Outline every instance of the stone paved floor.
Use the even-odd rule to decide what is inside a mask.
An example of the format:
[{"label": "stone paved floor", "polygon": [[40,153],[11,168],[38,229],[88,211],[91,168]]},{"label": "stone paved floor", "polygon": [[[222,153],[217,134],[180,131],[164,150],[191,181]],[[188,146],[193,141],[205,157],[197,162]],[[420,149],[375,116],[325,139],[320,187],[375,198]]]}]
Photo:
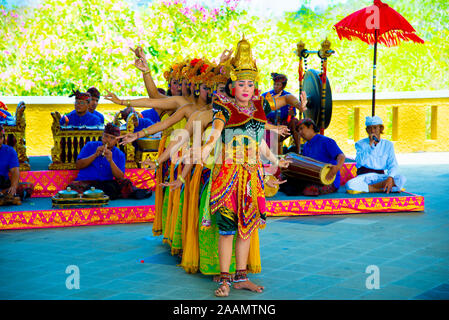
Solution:
[{"label": "stone paved floor", "polygon": [[[442,161],[428,165],[429,160],[412,162],[411,156],[401,158],[405,160],[400,170],[408,177],[407,190],[425,196],[425,213],[374,214],[335,216],[269,218],[267,228],[260,232],[262,273],[251,276],[254,281],[267,287],[265,292],[260,294],[232,290],[229,299],[423,299],[449,299],[449,161]],[[189,275],[176,265],[178,259],[169,254],[166,245],[161,244],[161,238],[151,236],[151,224],[133,224],[91,227],[79,227],[0,232],[0,299],[215,299],[212,293],[216,286],[209,277],[199,274]],[[80,288],[68,290],[65,281],[74,272],[66,269],[70,266],[77,266],[80,276]],[[379,289],[367,289],[367,279],[374,275],[369,267],[378,269]]]}]

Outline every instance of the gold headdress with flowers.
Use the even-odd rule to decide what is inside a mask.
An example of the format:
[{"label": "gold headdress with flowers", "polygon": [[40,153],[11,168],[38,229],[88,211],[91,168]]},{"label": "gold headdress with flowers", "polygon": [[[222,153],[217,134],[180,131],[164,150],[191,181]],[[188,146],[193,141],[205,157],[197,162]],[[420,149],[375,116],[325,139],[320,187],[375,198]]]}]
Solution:
[{"label": "gold headdress with flowers", "polygon": [[196,76],[196,83],[200,83],[204,84],[209,87],[213,86],[213,82],[212,81],[215,74],[214,72],[214,68],[216,67],[214,64],[207,60],[206,59],[201,67],[200,71],[200,75]]},{"label": "gold headdress with flowers", "polygon": [[180,76],[180,74],[182,67],[186,64],[183,62],[177,62],[172,65],[169,71],[165,71],[163,75],[166,80],[166,81],[170,83],[171,79],[179,80]]},{"label": "gold headdress with flowers", "polygon": [[258,69],[255,62],[252,57],[252,53],[250,43],[244,38],[244,34],[242,39],[238,42],[234,57],[230,61],[230,77],[232,81],[245,80],[251,80],[258,83],[259,77]]},{"label": "gold headdress with flowers", "polygon": [[188,63],[187,67],[183,69],[183,76],[189,80],[189,82],[191,82],[198,83],[197,76],[198,70],[202,67],[204,63],[203,59],[201,59],[195,58]]}]

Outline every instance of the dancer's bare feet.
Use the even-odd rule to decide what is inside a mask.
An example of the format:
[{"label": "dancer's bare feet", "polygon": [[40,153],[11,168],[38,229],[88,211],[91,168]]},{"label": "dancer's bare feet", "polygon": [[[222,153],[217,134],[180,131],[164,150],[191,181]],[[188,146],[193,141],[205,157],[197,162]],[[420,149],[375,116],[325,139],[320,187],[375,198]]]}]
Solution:
[{"label": "dancer's bare feet", "polygon": [[230,288],[229,284],[227,282],[223,282],[217,290],[215,290],[215,296],[220,297],[225,297],[229,296]]},{"label": "dancer's bare feet", "polygon": [[261,293],[264,289],[264,287],[263,286],[259,286],[252,282],[248,280],[244,281],[236,282],[234,282],[234,288],[239,290],[242,289],[250,290],[251,291]]}]

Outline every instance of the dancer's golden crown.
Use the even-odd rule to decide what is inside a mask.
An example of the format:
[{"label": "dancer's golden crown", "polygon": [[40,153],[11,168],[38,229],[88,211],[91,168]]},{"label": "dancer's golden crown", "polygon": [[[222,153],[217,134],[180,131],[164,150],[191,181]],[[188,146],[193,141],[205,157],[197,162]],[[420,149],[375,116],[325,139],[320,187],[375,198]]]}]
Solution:
[{"label": "dancer's golden crown", "polygon": [[252,53],[250,43],[244,38],[244,34],[242,38],[238,43],[236,51],[235,52],[235,56],[231,59],[230,63],[231,65],[230,76],[233,81],[244,80],[251,80],[256,82],[259,80],[258,69],[255,62],[252,57]]}]

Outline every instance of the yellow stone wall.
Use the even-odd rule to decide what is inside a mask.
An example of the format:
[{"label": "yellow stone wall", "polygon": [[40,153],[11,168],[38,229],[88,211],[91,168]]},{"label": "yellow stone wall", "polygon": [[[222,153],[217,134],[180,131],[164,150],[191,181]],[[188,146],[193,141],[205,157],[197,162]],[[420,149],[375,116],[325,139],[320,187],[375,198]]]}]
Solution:
[{"label": "yellow stone wall", "polygon": [[[396,153],[423,152],[434,152],[449,151],[449,98],[430,99],[418,99],[382,100],[376,101],[375,114],[379,116],[383,119],[384,124],[390,122],[393,124],[391,129],[386,129],[385,134],[390,135],[395,147]],[[325,134],[335,139],[345,154],[355,155],[354,142],[367,136],[365,129],[365,116],[371,116],[371,101],[350,101],[341,100],[333,102],[332,120]],[[431,123],[431,128],[433,135],[430,139],[426,139],[426,108],[433,108]],[[349,139],[348,127],[352,123],[354,131],[353,139]],[[354,123],[348,122],[351,110],[354,110]]]},{"label": "yellow stone wall", "polygon": [[[391,137],[397,153],[428,151],[449,151],[449,98],[415,98],[413,99],[392,99],[376,100],[376,115],[381,116],[385,123],[389,122],[393,123],[392,132],[384,132]],[[333,100],[333,106],[332,119],[329,127],[324,134],[335,139],[342,150],[348,155],[355,155],[354,141],[366,137],[365,126],[365,117],[371,114],[371,100]],[[47,104],[30,104],[25,100],[27,107],[25,113],[27,127],[26,128],[27,156],[50,155],[50,151],[53,144],[51,129],[52,119],[50,113],[57,110],[62,114],[70,112],[73,108],[73,104],[61,104],[57,105]],[[426,108],[431,108],[433,117],[431,123],[432,139],[426,139]],[[102,113],[120,111],[120,106],[106,103],[98,105],[97,110]],[[349,125],[354,127],[353,139],[349,138]],[[15,112],[16,105],[8,104],[9,111]],[[354,123],[349,123],[350,115],[354,109]]]}]

